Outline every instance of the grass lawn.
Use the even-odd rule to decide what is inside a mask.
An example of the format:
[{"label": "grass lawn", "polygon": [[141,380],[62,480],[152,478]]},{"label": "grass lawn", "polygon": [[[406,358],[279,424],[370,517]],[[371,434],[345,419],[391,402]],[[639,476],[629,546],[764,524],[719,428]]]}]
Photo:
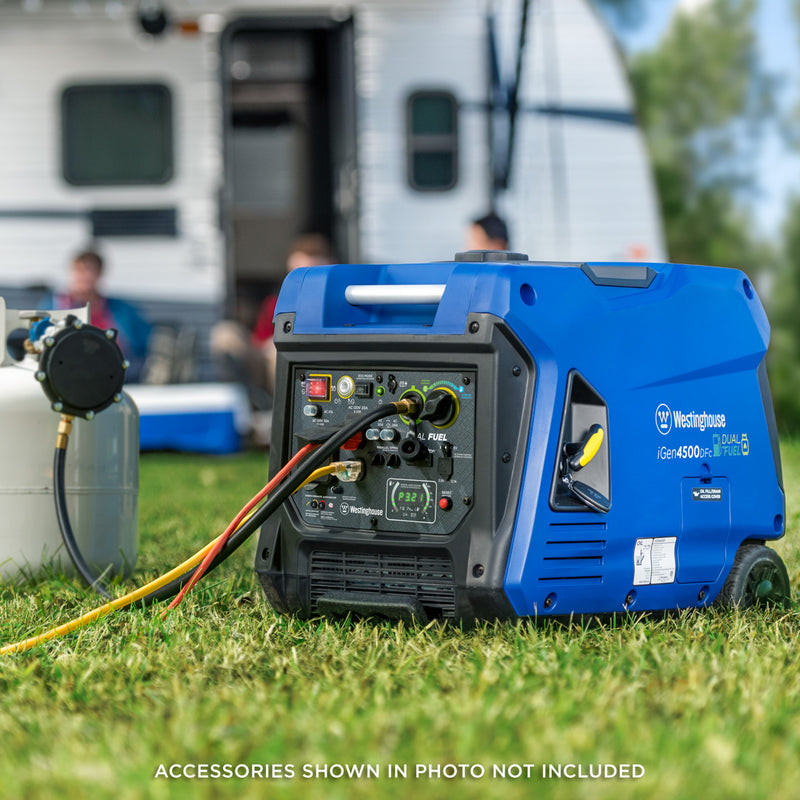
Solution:
[{"label": "grass lawn", "polygon": [[[275,615],[263,600],[252,569],[252,543],[202,583],[165,623],[158,608],[118,613],[68,637],[0,660],[0,798],[399,798],[414,797],[491,798],[793,798],[800,791],[800,611],[702,612],[588,628],[496,623],[468,633],[436,624],[422,629],[395,624],[303,622]],[[250,453],[226,459],[147,454],[141,464],[140,555],[135,585],[155,577],[209,540],[265,481],[266,458]],[[97,604],[80,583],[56,576],[25,587],[0,587],[0,642],[10,642],[58,624]],[[795,595],[800,597],[800,443],[782,443],[788,502],[788,536],[776,546],[787,562]],[[542,765],[557,765],[642,764],[645,775],[636,779],[542,778]],[[208,765],[209,774],[225,765],[269,765],[276,777],[170,779],[156,773],[175,764]],[[317,767],[335,772],[346,765],[371,766],[381,777],[316,777]],[[389,777],[391,765],[406,767],[407,777]]]}]

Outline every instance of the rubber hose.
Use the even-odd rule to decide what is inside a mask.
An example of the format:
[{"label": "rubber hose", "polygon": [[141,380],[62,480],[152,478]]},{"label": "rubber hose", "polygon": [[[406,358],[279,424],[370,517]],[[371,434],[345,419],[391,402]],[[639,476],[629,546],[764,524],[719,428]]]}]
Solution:
[{"label": "rubber hose", "polygon": [[66,443],[64,447],[56,447],[54,457],[54,495],[56,514],[63,543],[74,565],[86,583],[100,595],[109,600],[113,598],[101,581],[99,577],[95,575],[84,559],[79,549],[70,523],[66,500],[65,477]]}]

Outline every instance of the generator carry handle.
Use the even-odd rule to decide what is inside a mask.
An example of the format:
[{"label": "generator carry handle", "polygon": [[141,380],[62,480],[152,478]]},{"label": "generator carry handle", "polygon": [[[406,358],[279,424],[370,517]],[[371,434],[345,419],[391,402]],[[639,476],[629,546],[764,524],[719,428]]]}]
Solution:
[{"label": "generator carry handle", "polygon": [[423,334],[462,334],[477,297],[485,307],[496,288],[497,268],[485,269],[486,265],[438,262],[430,264],[408,265],[378,265],[364,264],[319,266],[294,270],[285,277],[276,306],[276,316],[285,313],[293,313],[293,333],[326,334],[347,329],[352,333],[406,333],[411,329]]},{"label": "generator carry handle", "polygon": [[354,306],[379,304],[384,305],[408,305],[412,304],[433,305],[439,305],[446,288],[446,284],[408,284],[404,285],[352,284],[345,288],[345,298],[347,302]]}]

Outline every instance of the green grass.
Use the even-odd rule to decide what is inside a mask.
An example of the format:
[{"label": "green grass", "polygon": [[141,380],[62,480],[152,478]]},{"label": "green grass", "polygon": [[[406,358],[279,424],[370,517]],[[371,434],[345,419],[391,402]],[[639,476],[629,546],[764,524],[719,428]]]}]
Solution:
[{"label": "green grass", "polygon": [[[0,661],[0,797],[183,798],[251,797],[360,798],[452,797],[457,798],[792,798],[800,784],[800,611],[702,612],[589,627],[534,626],[528,623],[486,625],[469,633],[438,625],[412,629],[399,624],[304,622],[276,615],[264,602],[252,569],[252,544],[207,578],[166,623],[157,608],[115,614],[81,632]],[[267,464],[253,453],[222,459],[161,455],[142,458],[138,582],[155,576],[207,542],[263,483]],[[54,576],[32,585],[0,588],[0,640],[8,642],[48,628],[96,605],[79,582]],[[788,500],[788,536],[776,546],[787,562],[795,593],[800,595],[800,443],[784,443],[783,454]],[[294,778],[171,779],[154,777],[160,764],[290,765]],[[542,779],[541,764],[559,764],[642,764],[646,774],[638,780]],[[380,779],[315,779],[301,775],[304,765],[376,765]],[[439,767],[449,764],[481,765],[487,772],[484,778],[414,777],[415,764]],[[492,765],[536,764],[532,778],[493,778]],[[407,779],[386,777],[391,764],[407,765]]]}]

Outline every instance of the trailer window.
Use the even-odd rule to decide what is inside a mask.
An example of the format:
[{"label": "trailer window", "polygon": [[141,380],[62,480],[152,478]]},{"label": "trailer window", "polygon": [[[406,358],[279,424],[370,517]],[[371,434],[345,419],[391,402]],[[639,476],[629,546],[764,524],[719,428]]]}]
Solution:
[{"label": "trailer window", "polygon": [[409,186],[418,191],[446,191],[455,187],[458,180],[458,152],[457,101],[451,93],[440,91],[418,91],[409,96],[407,104],[407,171]]},{"label": "trailer window", "polygon": [[173,176],[173,140],[172,97],[167,85],[154,84],[102,84],[69,86],[62,92],[62,169],[65,180],[72,185],[138,185],[167,183]]}]

